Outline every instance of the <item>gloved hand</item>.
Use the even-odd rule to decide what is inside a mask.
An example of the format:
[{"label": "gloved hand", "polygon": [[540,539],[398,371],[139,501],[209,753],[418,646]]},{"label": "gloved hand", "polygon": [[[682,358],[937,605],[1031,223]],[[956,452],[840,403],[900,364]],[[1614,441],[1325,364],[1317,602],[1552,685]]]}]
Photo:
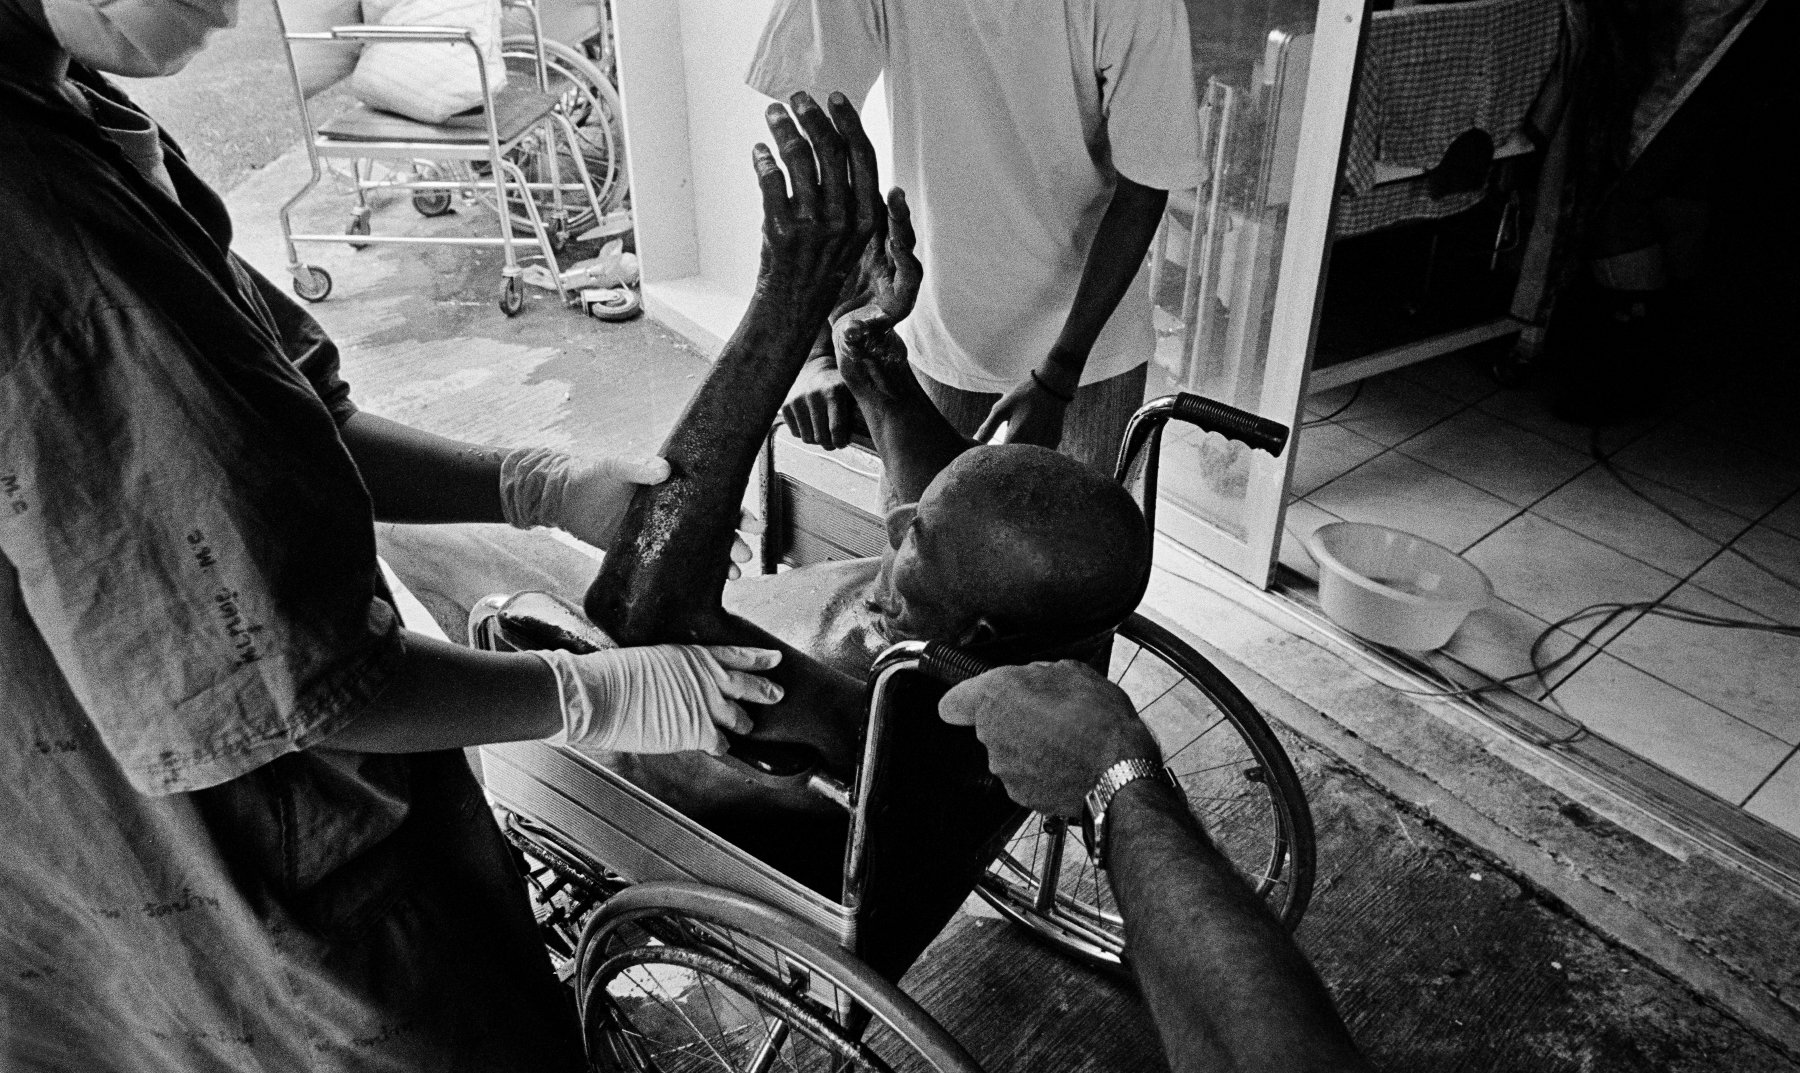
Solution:
[{"label": "gloved hand", "polygon": [[778,650],[738,646],[656,645],[576,654],[560,650],[534,651],[555,673],[564,720],[564,732],[552,741],[581,749],[642,753],[666,753],[699,750],[721,755],[727,746],[720,727],[743,733],[752,729],[752,722],[738,700],[771,705],[782,698],[782,687],[749,672],[768,670],[780,661]]},{"label": "gloved hand", "polygon": [[585,459],[540,447],[512,449],[502,460],[499,487],[503,518],[515,527],[553,526],[603,550],[610,547],[637,486],[658,484],[667,479],[671,470],[665,458],[631,459],[607,458]]},{"label": "gloved hand", "polygon": [[[636,488],[666,481],[671,471],[667,459],[582,458],[544,448],[517,448],[502,458],[499,487],[503,518],[514,527],[554,526],[604,551],[611,547]],[[753,559],[753,551],[741,536],[734,539],[728,577],[740,577],[739,565]],[[745,532],[761,532],[761,521],[746,512],[739,527]]]}]

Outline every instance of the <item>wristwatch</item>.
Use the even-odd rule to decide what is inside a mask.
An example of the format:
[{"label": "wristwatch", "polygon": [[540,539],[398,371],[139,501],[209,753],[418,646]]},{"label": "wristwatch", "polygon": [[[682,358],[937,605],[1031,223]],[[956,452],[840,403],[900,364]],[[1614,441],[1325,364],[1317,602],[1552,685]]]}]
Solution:
[{"label": "wristwatch", "polygon": [[1086,795],[1082,818],[1083,838],[1088,855],[1097,868],[1105,869],[1105,851],[1106,817],[1112,800],[1121,789],[1132,782],[1145,778],[1157,779],[1179,795],[1181,791],[1174,777],[1159,760],[1141,757],[1119,761],[1102,772],[1095,785]]}]

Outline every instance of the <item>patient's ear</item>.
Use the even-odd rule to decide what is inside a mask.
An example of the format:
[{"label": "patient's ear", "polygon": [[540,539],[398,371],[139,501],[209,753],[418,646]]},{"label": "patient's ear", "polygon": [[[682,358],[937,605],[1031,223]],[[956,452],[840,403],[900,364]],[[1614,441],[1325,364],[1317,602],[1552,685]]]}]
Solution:
[{"label": "patient's ear", "polygon": [[890,548],[898,549],[917,514],[917,502],[898,506],[888,511],[884,518]]}]

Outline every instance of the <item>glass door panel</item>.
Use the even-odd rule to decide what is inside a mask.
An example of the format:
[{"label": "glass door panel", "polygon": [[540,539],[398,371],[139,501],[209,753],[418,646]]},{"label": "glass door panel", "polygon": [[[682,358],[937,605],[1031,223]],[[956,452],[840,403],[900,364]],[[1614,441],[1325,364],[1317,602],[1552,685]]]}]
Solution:
[{"label": "glass door panel", "polygon": [[[1173,192],[1163,232],[1154,250],[1151,283],[1157,297],[1158,351],[1151,368],[1151,395],[1181,389],[1214,398],[1293,426],[1298,416],[1314,328],[1332,207],[1367,0],[1193,0],[1189,6],[1203,136],[1194,190]],[[1278,460],[1183,425],[1171,425],[1163,446],[1159,520],[1162,531],[1258,585],[1267,585],[1277,549],[1292,451]]]}]

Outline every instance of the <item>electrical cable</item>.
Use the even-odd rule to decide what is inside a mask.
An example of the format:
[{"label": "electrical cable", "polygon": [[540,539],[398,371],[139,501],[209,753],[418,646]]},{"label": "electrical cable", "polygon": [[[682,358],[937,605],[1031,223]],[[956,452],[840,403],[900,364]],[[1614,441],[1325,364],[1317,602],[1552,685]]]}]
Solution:
[{"label": "electrical cable", "polygon": [[1303,429],[1331,422],[1349,410],[1358,400],[1367,380],[1358,380],[1355,385],[1350,396],[1345,402],[1329,413],[1320,417],[1304,421],[1300,424]]},{"label": "electrical cable", "polygon": [[[1654,498],[1627,478],[1600,449],[1598,428],[1590,433],[1589,452],[1603,470],[1629,492],[1686,529],[1710,541],[1717,541],[1716,537],[1696,526],[1667,506]],[[1790,578],[1728,543],[1723,551],[1735,556],[1790,588],[1800,591],[1800,582]],[[1744,531],[1755,525],[1754,521]]]},{"label": "electrical cable", "polygon": [[[1405,695],[1439,699],[1470,698],[1501,690],[1513,691],[1513,685],[1535,679],[1543,690],[1536,698],[1520,692],[1524,698],[1542,704],[1553,701],[1555,691],[1574,675],[1552,682],[1548,678],[1592,645],[1596,655],[1603,645],[1593,645],[1594,639],[1627,615],[1656,616],[1708,628],[1766,632],[1781,636],[1800,637],[1800,625],[1735,618],[1668,603],[1672,591],[1653,600],[1623,602],[1613,601],[1590,604],[1546,626],[1533,639],[1528,651],[1530,669],[1479,685],[1441,690],[1425,690],[1389,687]],[[1718,538],[1702,530],[1629,480],[1600,448],[1598,427],[1590,435],[1589,452],[1601,468],[1625,490],[1682,526],[1714,543]],[[1563,629],[1597,616],[1600,620],[1583,632],[1566,651],[1545,661],[1544,646]],[[1575,732],[1559,738],[1530,734],[1540,746],[1567,745],[1592,732],[1588,727],[1557,704],[1558,715],[1577,726]],[[1727,543],[1718,554],[1730,553],[1785,585],[1800,591],[1799,583]],[[1302,424],[1306,427],[1331,420],[1348,409],[1357,400],[1354,392],[1350,400],[1328,415]],[[1425,668],[1446,685],[1452,682],[1441,670],[1426,663]]]}]

